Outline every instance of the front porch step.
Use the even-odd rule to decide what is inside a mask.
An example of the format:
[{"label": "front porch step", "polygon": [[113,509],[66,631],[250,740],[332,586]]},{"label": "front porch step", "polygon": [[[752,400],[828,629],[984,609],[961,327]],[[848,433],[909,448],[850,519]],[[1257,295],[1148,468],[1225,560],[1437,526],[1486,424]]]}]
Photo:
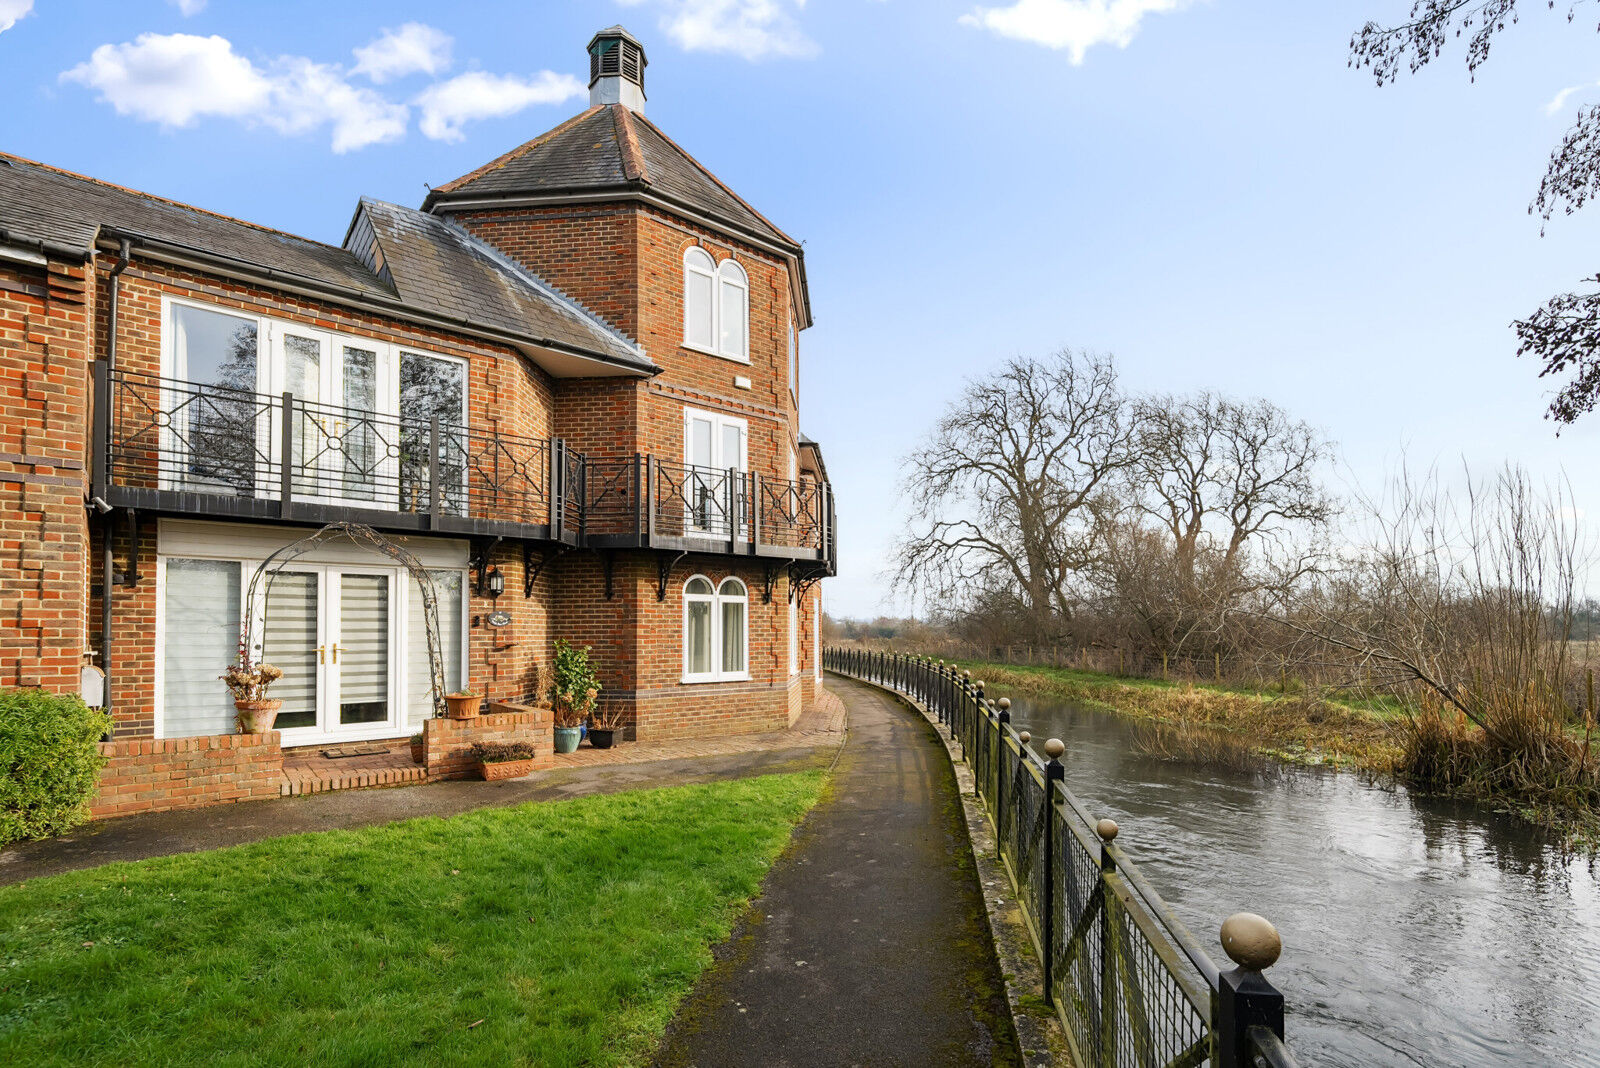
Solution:
[{"label": "front porch step", "polygon": [[426,769],[412,761],[408,742],[401,742],[380,753],[336,758],[325,757],[320,749],[285,752],[280,789],[281,796],[293,796],[347,789],[375,788],[417,784],[429,781]]}]

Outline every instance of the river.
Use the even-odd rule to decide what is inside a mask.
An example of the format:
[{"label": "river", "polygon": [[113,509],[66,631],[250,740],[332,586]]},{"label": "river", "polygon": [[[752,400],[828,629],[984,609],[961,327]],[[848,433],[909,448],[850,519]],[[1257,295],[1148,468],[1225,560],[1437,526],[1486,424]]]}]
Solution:
[{"label": "river", "polygon": [[1304,1066],[1426,1065],[1430,1066],[1551,1065],[1600,1067],[1600,860],[1564,855],[1553,840],[1515,819],[1486,809],[1382,787],[1351,773],[1311,767],[1256,774],[1155,759],[1135,751],[1133,725],[1116,717],[1064,703],[1013,697],[1014,725],[1031,732],[1036,750],[1052,735],[1067,743],[1066,782],[1096,817],[1110,816],[1122,827],[1118,841],[1220,964],[1229,966],[1215,938],[1220,921],[1233,911],[1257,911],[1277,925],[1284,942],[1283,958],[1268,974],[1287,998],[1287,1038]]}]

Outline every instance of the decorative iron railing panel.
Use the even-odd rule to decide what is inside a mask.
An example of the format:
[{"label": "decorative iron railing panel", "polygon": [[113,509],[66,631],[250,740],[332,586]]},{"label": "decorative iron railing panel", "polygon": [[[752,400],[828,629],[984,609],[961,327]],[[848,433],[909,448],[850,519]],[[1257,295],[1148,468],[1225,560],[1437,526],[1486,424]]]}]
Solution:
[{"label": "decorative iron railing panel", "polygon": [[921,703],[959,745],[994,825],[998,855],[1009,873],[1041,961],[1045,991],[1063,1024],[1076,1063],[1093,1068],[1185,1068],[1193,1066],[1292,1068],[1296,1062],[1282,1040],[1282,997],[1251,964],[1270,966],[1240,955],[1240,966],[1224,973],[1115,844],[1116,824],[1096,820],[1064,783],[1059,742],[1049,742],[1050,759],[1042,760],[1009,724],[1009,701],[991,702],[967,674],[928,658],[829,648],[823,656],[826,669],[893,689]]}]

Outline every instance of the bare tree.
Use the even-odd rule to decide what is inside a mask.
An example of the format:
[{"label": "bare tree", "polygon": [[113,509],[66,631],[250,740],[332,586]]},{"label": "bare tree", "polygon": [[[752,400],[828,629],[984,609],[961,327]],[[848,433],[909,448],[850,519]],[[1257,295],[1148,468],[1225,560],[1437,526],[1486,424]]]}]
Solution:
[{"label": "bare tree", "polygon": [[1034,641],[1049,641],[1072,612],[1071,581],[1097,560],[1102,503],[1116,476],[1131,464],[1132,425],[1111,358],[1063,351],[1046,360],[1014,359],[997,373],[971,382],[944,414],[930,438],[903,461],[902,492],[910,504],[911,520],[895,551],[895,584],[943,607],[967,603],[981,591],[1014,590]]},{"label": "bare tree", "polygon": [[[1407,20],[1388,27],[1370,21],[1352,36],[1350,66],[1370,69],[1380,86],[1393,82],[1404,69],[1414,73],[1441,55],[1449,40],[1465,38],[1467,69],[1472,76],[1488,60],[1492,39],[1519,20],[1519,0],[1414,0]],[[1540,365],[1540,376],[1569,376],[1548,407],[1548,417],[1568,425],[1600,402],[1600,291],[1590,290],[1556,295],[1528,317],[1513,323],[1518,339],[1517,355],[1533,357]],[[1529,209],[1547,224],[1557,211],[1572,214],[1600,192],[1600,104],[1581,108],[1574,123],[1552,154],[1537,194]],[[1571,0],[1565,4],[1567,21],[1575,24],[1579,8],[1589,6],[1594,0]],[[1557,9],[1556,0],[1543,0],[1546,9]],[[1600,283],[1600,275],[1584,281]]]},{"label": "bare tree", "polygon": [[1183,654],[1196,638],[1219,644],[1231,614],[1264,592],[1281,593],[1318,566],[1324,554],[1323,535],[1336,506],[1318,477],[1333,449],[1316,430],[1267,400],[1239,401],[1203,392],[1183,397],[1163,396],[1143,399],[1134,406],[1137,431],[1133,463],[1126,476],[1131,516],[1120,518],[1107,536],[1107,576],[1117,612],[1134,622],[1160,653]]},{"label": "bare tree", "polygon": [[1290,628],[1339,654],[1375,691],[1428,696],[1491,731],[1538,721],[1559,730],[1566,712],[1570,667],[1568,641],[1585,550],[1570,521],[1571,507],[1565,491],[1541,492],[1521,469],[1508,468],[1486,481],[1464,471],[1465,490],[1459,499],[1444,488],[1435,471],[1419,479],[1402,470],[1380,498],[1362,498],[1367,532],[1355,556],[1284,622]]}]

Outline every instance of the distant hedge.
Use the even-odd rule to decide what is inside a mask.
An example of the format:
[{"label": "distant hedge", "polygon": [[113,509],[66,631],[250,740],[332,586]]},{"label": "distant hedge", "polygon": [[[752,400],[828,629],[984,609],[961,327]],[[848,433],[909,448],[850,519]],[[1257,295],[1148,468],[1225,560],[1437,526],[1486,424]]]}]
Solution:
[{"label": "distant hedge", "polygon": [[110,727],[109,717],[86,706],[78,696],[53,694],[33,689],[0,690],[0,846],[24,838],[37,838],[62,832],[88,819],[88,803],[95,791],[98,775],[105,762],[96,745]]}]

